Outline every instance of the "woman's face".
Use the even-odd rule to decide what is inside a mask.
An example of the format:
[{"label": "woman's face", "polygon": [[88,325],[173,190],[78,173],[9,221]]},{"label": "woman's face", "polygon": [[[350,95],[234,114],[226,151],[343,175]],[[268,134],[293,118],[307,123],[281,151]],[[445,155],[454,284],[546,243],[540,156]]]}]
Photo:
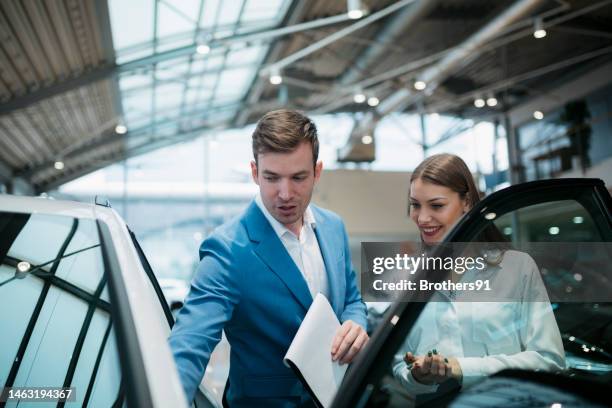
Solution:
[{"label": "woman's face", "polygon": [[444,236],[468,209],[467,200],[461,198],[459,194],[447,187],[434,184],[416,178],[411,184],[410,191],[410,217],[419,229],[423,241],[430,244],[440,242]]}]

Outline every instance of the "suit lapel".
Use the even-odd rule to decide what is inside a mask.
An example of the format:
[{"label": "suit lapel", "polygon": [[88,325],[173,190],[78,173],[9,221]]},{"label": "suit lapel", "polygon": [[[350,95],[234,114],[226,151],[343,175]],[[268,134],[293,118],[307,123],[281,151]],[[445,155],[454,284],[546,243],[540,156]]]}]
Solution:
[{"label": "suit lapel", "polygon": [[245,219],[248,234],[250,239],[255,242],[254,251],[276,276],[281,279],[300,304],[307,310],[310,306],[313,300],[306,282],[298,268],[277,235],[255,202],[252,202],[247,211]]},{"label": "suit lapel", "polygon": [[340,308],[339,299],[344,299],[344,297],[340,298],[338,291],[339,291],[337,277],[342,275],[343,271],[336,271],[336,264],[337,258],[331,249],[330,242],[334,232],[330,230],[328,223],[323,222],[321,214],[316,209],[313,205],[313,211],[315,212],[316,226],[315,233],[321,252],[325,266],[329,285],[330,295],[330,302],[334,311],[339,315]]}]

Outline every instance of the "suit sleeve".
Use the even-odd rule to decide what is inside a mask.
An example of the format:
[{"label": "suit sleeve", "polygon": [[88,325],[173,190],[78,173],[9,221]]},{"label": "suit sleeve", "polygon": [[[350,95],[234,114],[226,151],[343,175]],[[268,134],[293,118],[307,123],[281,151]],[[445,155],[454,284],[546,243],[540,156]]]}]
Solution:
[{"label": "suit sleeve", "polygon": [[363,302],[357,285],[355,272],[352,266],[348,237],[344,226],[341,222],[341,228],[343,236],[344,254],[344,267],[346,286],[344,309],[340,319],[342,323],[347,320],[351,320],[360,325],[367,331],[367,326],[366,307]]},{"label": "suit sleeve", "polygon": [[229,250],[223,241],[215,237],[205,240],[200,249],[201,260],[191,284],[191,288],[170,335],[169,343],[172,350],[182,384],[189,402],[192,401],[203,376],[212,352],[220,340],[225,323],[231,319],[234,309],[238,303],[240,296],[239,277],[235,275],[241,271],[234,269]]}]

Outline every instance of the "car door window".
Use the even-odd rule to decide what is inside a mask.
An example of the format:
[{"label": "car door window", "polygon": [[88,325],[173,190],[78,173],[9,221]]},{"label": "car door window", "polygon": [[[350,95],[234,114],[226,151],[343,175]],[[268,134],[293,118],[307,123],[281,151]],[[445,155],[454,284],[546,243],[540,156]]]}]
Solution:
[{"label": "car door window", "polygon": [[[124,400],[121,384],[121,373],[107,288],[107,282],[96,224],[92,220],[36,214],[17,214],[2,212],[0,218],[0,332],[0,384],[7,387],[74,387],[74,400],[67,402],[64,406],[111,406],[116,402],[121,404]],[[18,406],[18,402],[7,402],[6,407]]]},{"label": "car door window", "polygon": [[492,221],[515,245],[522,248],[532,256],[539,268],[541,276],[554,307],[554,314],[562,336],[565,352],[567,368],[572,372],[582,374],[584,370],[601,375],[612,374],[612,356],[610,349],[612,334],[608,329],[612,322],[612,306],[609,302],[612,291],[612,277],[610,271],[612,255],[608,234],[600,228],[593,216],[578,200],[561,200],[541,203],[519,208]]},{"label": "car door window", "polygon": [[595,222],[587,210],[578,202],[574,200],[562,200],[536,204],[511,211],[493,220],[494,225],[510,240],[515,243],[524,242],[601,242],[605,239],[595,226]]}]

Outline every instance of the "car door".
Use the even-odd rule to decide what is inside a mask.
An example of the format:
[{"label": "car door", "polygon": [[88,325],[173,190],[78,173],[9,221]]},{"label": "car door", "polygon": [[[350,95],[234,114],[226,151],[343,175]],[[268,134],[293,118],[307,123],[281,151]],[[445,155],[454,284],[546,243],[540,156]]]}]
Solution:
[{"label": "car door", "polygon": [[[445,238],[444,243],[471,243],[482,240],[483,231],[494,227],[517,252],[529,254],[540,271],[561,335],[568,367],[557,382],[566,384],[565,393],[571,396],[580,395],[590,400],[598,398],[597,384],[602,380],[610,381],[612,374],[612,312],[610,300],[612,283],[612,252],[609,247],[612,240],[612,199],[603,182],[595,179],[557,179],[532,182],[513,186],[494,193],[483,200],[464,216]],[[392,376],[391,365],[428,303],[422,302],[395,302],[387,312],[382,323],[378,326],[367,347],[352,365],[333,402],[333,407],[396,406],[412,406],[424,402],[432,406],[446,406],[469,394],[468,389],[460,391],[455,386],[431,399],[421,400],[407,392]],[[534,398],[533,390],[514,397],[515,398]],[[520,372],[519,377],[528,378],[543,374]],[[514,388],[507,385],[503,393]],[[492,399],[483,406],[494,404]],[[496,404],[504,404],[498,399]]]}]

